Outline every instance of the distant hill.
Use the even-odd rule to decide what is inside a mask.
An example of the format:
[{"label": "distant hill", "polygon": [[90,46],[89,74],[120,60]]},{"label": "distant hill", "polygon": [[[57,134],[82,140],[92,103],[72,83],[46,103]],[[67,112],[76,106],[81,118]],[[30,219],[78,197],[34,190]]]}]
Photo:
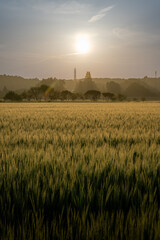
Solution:
[{"label": "distant hill", "polygon": [[85,79],[73,80],[67,80],[61,79],[59,80],[55,78],[49,78],[41,80],[37,78],[31,79],[26,79],[22,77],[18,76],[14,76],[0,75],[0,97],[3,97],[6,93],[6,92],[11,90],[20,93],[24,90],[28,90],[32,87],[44,85],[52,86],[56,91],[60,91],[67,90],[73,92],[75,91],[80,93],[84,93],[89,90],[98,90],[102,92],[108,92],[121,93],[126,95],[129,97],[144,97],[148,98],[153,97],[160,97],[160,78],[151,78],[145,77],[140,79],[132,78],[128,79],[114,78],[93,78],[89,80]]},{"label": "distant hill", "polygon": [[59,80],[55,78],[47,78],[49,79],[44,79],[38,82],[37,87],[41,86],[42,85],[46,85],[51,87],[54,88],[55,91],[62,91],[66,90],[65,85],[65,84],[67,80]]},{"label": "distant hill", "polygon": [[50,86],[54,85],[54,84],[57,79],[55,78],[49,78],[45,79],[39,80],[37,86],[45,85]]},{"label": "distant hill", "polygon": [[94,81],[90,78],[86,78],[88,79],[84,79],[76,82],[75,88],[74,91],[78,93],[85,93],[90,90],[98,90],[97,86]]},{"label": "distant hill", "polygon": [[133,83],[131,83],[127,88],[124,93],[127,97],[134,97],[139,98],[143,97],[147,98],[152,97],[158,97],[158,94],[154,92],[145,86],[142,85],[142,84],[135,82]]},{"label": "distant hill", "polygon": [[160,78],[150,78],[146,77],[142,79],[141,82],[147,84],[147,85],[155,90],[156,90],[160,92]]},{"label": "distant hill", "polygon": [[93,78],[93,80],[98,88],[101,92],[107,91],[107,83],[112,82],[118,83],[120,86],[126,81],[126,79],[114,78]]},{"label": "distant hill", "polygon": [[5,87],[9,90],[14,90],[12,91],[18,90],[22,90],[20,89],[24,90],[24,89],[28,90],[28,89],[37,85],[39,81],[40,80],[36,78],[34,79],[26,79],[22,77],[18,76],[14,76],[0,75],[0,90],[1,92],[4,88]]},{"label": "distant hill", "polygon": [[[129,97],[144,97],[149,98],[156,97],[160,97],[160,78],[150,78],[147,77],[139,79],[137,78],[124,79],[112,78],[103,78],[97,79],[99,78],[93,79],[101,92],[108,91],[108,86],[114,83],[116,83],[113,85],[119,84],[119,85],[121,89],[121,93],[128,96]],[[111,88],[112,92],[115,92]]]}]

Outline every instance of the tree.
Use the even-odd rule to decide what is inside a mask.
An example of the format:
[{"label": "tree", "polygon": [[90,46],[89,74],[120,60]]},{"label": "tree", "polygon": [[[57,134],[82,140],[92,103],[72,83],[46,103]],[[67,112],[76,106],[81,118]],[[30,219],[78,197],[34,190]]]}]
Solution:
[{"label": "tree", "polygon": [[78,97],[79,96],[75,93],[71,93],[71,100],[76,100]]},{"label": "tree", "polygon": [[20,96],[21,96],[22,99],[28,99],[28,93],[25,91],[23,91]]},{"label": "tree", "polygon": [[72,99],[73,95],[74,94],[67,90],[64,91],[62,91],[60,95],[61,95],[61,99],[64,100],[68,100]]},{"label": "tree", "polygon": [[76,82],[75,90],[74,91],[79,93],[83,93],[83,94],[88,91],[91,90],[97,90],[97,87],[95,83],[92,79],[87,78],[86,80],[86,78],[82,80]]},{"label": "tree", "polygon": [[6,93],[6,96],[5,94],[4,100],[18,101],[21,101],[22,100],[21,96],[13,91],[8,91],[10,92]]},{"label": "tree", "polygon": [[46,92],[49,87],[46,85],[44,84],[39,87],[41,92],[44,93]]},{"label": "tree", "polygon": [[30,99],[31,98],[38,100],[40,97],[40,92],[41,92],[39,87],[33,87],[28,91],[28,95]]},{"label": "tree", "polygon": [[48,96],[49,86],[48,86],[44,84],[40,86],[39,89],[40,94],[40,98],[42,98],[46,99]]},{"label": "tree", "polygon": [[145,102],[143,101],[146,101],[146,99],[147,98],[143,97],[142,96],[141,101]]},{"label": "tree", "polygon": [[[80,100],[84,100],[84,95],[81,93],[72,93],[73,95],[72,100],[78,99]],[[74,98],[75,99],[73,99],[73,98]]]},{"label": "tree", "polygon": [[126,96],[122,94],[118,94],[118,100],[121,101],[122,101],[126,100]]},{"label": "tree", "polygon": [[90,90],[85,93],[85,97],[88,99],[91,99],[95,101],[99,98],[100,98],[101,94],[101,92],[96,90]]},{"label": "tree", "polygon": [[106,84],[107,92],[113,93],[116,94],[120,94],[121,92],[121,88],[120,84],[117,83],[113,81],[111,81]]},{"label": "tree", "polygon": [[60,97],[60,93],[54,90],[54,88],[50,88],[48,92],[48,95],[49,99],[54,100],[61,98]]},{"label": "tree", "polygon": [[157,93],[155,92],[153,92],[152,88],[148,87],[147,85],[145,86],[140,83],[134,82],[132,83],[131,83],[125,91],[125,95],[129,97],[135,98],[139,98],[146,97],[144,98],[152,97],[156,97],[157,95]]},{"label": "tree", "polygon": [[114,94],[109,92],[105,92],[107,93],[102,93],[102,94],[105,99],[110,99],[108,100],[114,101],[116,99]]}]

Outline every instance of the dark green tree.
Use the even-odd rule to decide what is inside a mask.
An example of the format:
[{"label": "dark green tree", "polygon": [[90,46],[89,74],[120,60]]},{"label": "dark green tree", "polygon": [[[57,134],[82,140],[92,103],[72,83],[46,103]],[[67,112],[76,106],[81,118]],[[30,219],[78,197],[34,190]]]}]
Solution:
[{"label": "dark green tree", "polygon": [[54,88],[50,88],[48,92],[48,96],[50,100],[56,100],[60,98],[60,93],[54,90]]},{"label": "dark green tree", "polygon": [[100,98],[101,94],[101,92],[96,90],[90,90],[85,93],[85,97],[86,99],[90,99],[95,101]]},{"label": "dark green tree", "polygon": [[35,99],[36,100],[40,99],[40,94],[41,92],[40,87],[32,87],[28,92],[28,97],[31,99]]},{"label": "dark green tree", "polygon": [[61,100],[72,100],[73,95],[74,94],[67,90],[64,91],[62,91],[60,95],[61,96]]},{"label": "dark green tree", "polygon": [[28,99],[28,92],[24,91],[23,91],[20,96],[21,96],[22,99]]},{"label": "dark green tree", "polygon": [[102,93],[102,94],[104,98],[109,100],[114,101],[116,98],[114,94],[109,92],[105,92],[107,93]]},{"label": "dark green tree", "polygon": [[119,101],[122,101],[126,100],[126,96],[122,94],[118,94],[118,96],[117,96]]},{"label": "dark green tree", "polygon": [[4,95],[4,100],[18,101],[21,101],[22,100],[21,96],[13,91],[8,91],[10,92],[6,93],[5,97]]},{"label": "dark green tree", "polygon": [[40,86],[40,91],[43,93],[45,93],[49,87],[46,85],[44,84]]}]

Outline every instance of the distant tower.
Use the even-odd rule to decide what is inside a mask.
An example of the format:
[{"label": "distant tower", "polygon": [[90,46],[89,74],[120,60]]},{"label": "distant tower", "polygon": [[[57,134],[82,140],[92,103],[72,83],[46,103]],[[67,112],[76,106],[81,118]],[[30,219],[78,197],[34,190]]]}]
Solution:
[{"label": "distant tower", "polygon": [[86,79],[91,79],[91,73],[89,72],[87,72],[85,78]]},{"label": "distant tower", "polygon": [[155,78],[157,78],[157,71],[155,71]]},{"label": "distant tower", "polygon": [[74,80],[76,80],[76,68],[74,68]]}]

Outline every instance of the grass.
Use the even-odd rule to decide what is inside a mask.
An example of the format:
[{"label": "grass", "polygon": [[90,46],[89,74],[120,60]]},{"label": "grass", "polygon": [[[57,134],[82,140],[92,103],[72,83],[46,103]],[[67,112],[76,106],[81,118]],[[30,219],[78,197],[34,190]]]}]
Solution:
[{"label": "grass", "polygon": [[84,240],[93,239],[135,239],[149,239],[160,240],[160,103],[156,102],[146,103],[0,103],[0,110],[0,233],[1,239],[38,239],[61,239],[80,239]]}]

